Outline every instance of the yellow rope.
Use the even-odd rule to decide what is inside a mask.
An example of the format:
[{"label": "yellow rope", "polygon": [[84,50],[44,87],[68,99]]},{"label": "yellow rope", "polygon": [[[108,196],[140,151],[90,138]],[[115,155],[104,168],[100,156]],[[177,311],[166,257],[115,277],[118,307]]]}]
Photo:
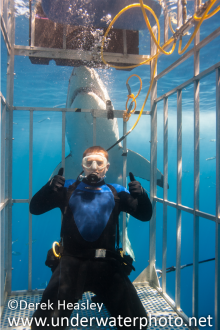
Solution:
[{"label": "yellow rope", "polygon": [[172,33],[174,34],[175,32],[172,26],[170,14],[169,16],[169,26]]},{"label": "yellow rope", "polygon": [[[213,16],[220,10],[220,6],[219,6],[209,14],[205,16],[204,20],[205,20]],[[194,19],[199,21],[202,17],[197,17],[195,14],[193,17]]]},{"label": "yellow rope", "polygon": [[135,128],[141,116],[143,111],[149,95],[153,84],[156,71],[157,63],[157,58],[156,58],[153,72],[153,76],[151,80],[150,86],[148,90],[148,92],[146,96],[145,100],[142,106],[141,110],[137,119],[135,123],[132,127],[128,132],[128,134]]},{"label": "yellow rope", "polygon": [[[138,92],[136,96],[133,95],[135,94],[130,94],[127,96],[126,109],[127,112],[124,112],[123,114],[123,118],[126,123],[129,119],[132,113],[134,113],[136,108],[136,99],[139,95],[141,91],[142,87],[142,81],[141,79],[138,75],[134,74],[133,74],[127,79],[126,84],[127,86],[129,79],[130,81],[130,78],[134,77],[134,76],[138,78],[140,82],[140,87]],[[134,101],[134,108],[128,113],[129,110],[127,106],[128,106],[128,102],[131,98],[133,103]]]},{"label": "yellow rope", "polygon": [[[138,4],[133,4],[128,6],[127,6],[124,8],[115,16],[110,24],[107,29],[102,40],[101,49],[101,57],[104,64],[109,65],[114,68],[119,69],[130,69],[135,68],[141,65],[146,64],[151,61],[156,57],[155,55],[152,57],[136,65],[124,66],[118,66],[110,64],[107,63],[104,58],[103,53],[104,43],[110,30],[112,26],[119,17],[126,11],[132,8],[139,7],[142,5]],[[158,43],[160,40],[160,27],[158,19],[156,15],[152,9],[148,6],[147,5],[143,5],[144,7],[145,8],[151,12],[154,17],[155,18],[158,29]],[[164,44],[162,48],[164,48],[171,44],[174,40],[172,37],[171,39]],[[149,25],[149,26],[151,30],[150,22]]]},{"label": "yellow rope", "polygon": [[[112,26],[115,22],[125,11],[135,7],[143,7],[142,11],[142,13],[144,9],[144,15],[145,21],[150,32],[158,48],[164,53],[168,55],[169,55],[174,51],[176,44],[176,40],[173,39],[175,38],[171,38],[161,47],[159,46],[160,38],[160,28],[159,21],[156,15],[152,9],[148,6],[143,4],[144,3],[140,0],[140,4],[133,4],[126,7],[121,10],[114,18],[108,27],[103,38],[101,48],[101,57],[103,62],[107,65],[109,64],[105,61],[103,54],[104,43],[109,32]],[[157,51],[157,53],[146,60],[136,65],[132,65],[124,67],[121,66],[109,65],[117,69],[134,68],[147,63],[155,59],[156,59],[154,69],[153,77],[151,81],[150,87],[139,115],[136,122],[135,123],[132,128],[129,132],[132,131],[137,124],[142,114],[143,110],[148,98],[153,82],[156,70],[157,60],[158,55],[159,57],[159,51]],[[158,29],[158,40],[156,40],[147,16],[145,12],[145,8],[146,9],[151,12],[155,19]],[[129,113],[125,111],[123,115],[123,117],[124,121],[128,121],[132,113],[135,111],[136,107],[136,99],[140,93],[141,87],[138,93],[134,98],[133,94],[129,95],[126,103],[126,109],[128,112],[127,106],[129,98],[130,99],[132,99],[135,104],[133,110]],[[170,51],[171,52],[166,52],[162,49],[168,46],[173,43],[173,45]],[[127,81],[133,76],[133,75],[129,77]],[[139,79],[141,81],[139,77],[136,75]]]},{"label": "yellow rope", "polygon": [[[114,68],[119,69],[132,69],[155,60],[153,74],[148,92],[145,99],[138,117],[135,123],[132,127],[128,132],[127,135],[135,128],[141,116],[150,93],[153,84],[156,71],[157,64],[157,60],[160,53],[167,55],[172,54],[176,46],[177,40],[172,37],[161,47],[159,44],[160,42],[160,28],[159,21],[154,11],[148,6],[143,3],[143,0],[138,0],[141,2],[138,4],[132,4],[124,8],[115,16],[110,24],[107,29],[103,38],[101,46],[101,57],[104,64],[109,65]],[[104,43],[111,28],[117,19],[126,11],[130,9],[136,7],[141,7],[144,19],[152,38],[157,46],[157,50],[156,54],[152,56],[148,59],[136,65],[124,66],[118,66],[107,63],[104,58],[103,53]],[[184,48],[181,51],[182,43],[182,37],[180,38],[179,43],[178,53],[181,55],[188,48],[196,34],[202,23],[206,19],[211,17],[220,10],[220,6],[215,9],[212,13],[208,14],[208,13],[213,6],[216,0],[212,0],[206,9],[201,18],[194,15],[194,19],[199,21],[194,32]],[[139,91],[135,97],[132,93],[129,95],[126,104],[126,110],[123,115],[124,121],[128,121],[131,115],[135,111],[136,107],[136,99],[140,93],[142,86],[142,82],[140,77],[134,74],[127,79],[126,85],[132,76],[137,76],[140,81],[140,87]],[[146,11],[147,9],[154,17],[157,25],[158,31],[158,38],[156,39],[147,16]],[[134,102],[134,109],[128,113],[128,109],[127,107],[129,99],[132,99],[132,102]],[[171,50],[167,53],[164,49],[173,43]],[[169,18],[169,25],[172,32],[175,33],[175,31],[173,30],[170,17]]]},{"label": "yellow rope", "polygon": [[182,55],[184,53],[191,43],[199,29],[203,21],[204,21],[207,14],[214,4],[215,4],[216,0],[212,0],[208,6],[200,19],[198,24],[197,25],[192,35],[187,43],[183,49],[181,51],[182,43],[182,38],[180,38],[179,42],[179,46],[178,51],[179,55]]},{"label": "yellow rope", "polygon": [[[172,53],[174,49],[172,48],[170,52],[166,52],[163,48],[165,47],[161,47],[159,44],[160,40],[160,33],[159,22],[157,18],[158,24],[158,42],[156,39],[151,27],[150,23],[146,14],[145,7],[144,3],[143,5],[143,0],[140,0],[140,4],[141,8],[145,21],[145,22],[154,41],[157,47],[163,54],[168,55],[172,54]],[[152,13],[153,11],[154,10],[150,11]],[[171,40],[174,41],[174,40],[175,39]]]}]

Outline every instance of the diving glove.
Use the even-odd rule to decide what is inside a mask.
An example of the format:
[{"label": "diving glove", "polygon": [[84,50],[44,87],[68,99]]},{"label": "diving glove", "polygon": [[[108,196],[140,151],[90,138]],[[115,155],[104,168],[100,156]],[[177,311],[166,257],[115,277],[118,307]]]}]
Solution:
[{"label": "diving glove", "polygon": [[49,183],[50,188],[51,190],[56,192],[60,189],[63,188],[63,187],[65,183],[65,178],[62,176],[63,174],[64,169],[62,168],[60,168],[58,174],[59,175],[54,176]]},{"label": "diving glove", "polygon": [[132,182],[128,183],[129,189],[130,194],[135,198],[137,198],[139,196],[143,195],[145,193],[143,188],[140,183],[141,182],[136,181],[134,176],[133,173],[129,172],[130,180]]}]

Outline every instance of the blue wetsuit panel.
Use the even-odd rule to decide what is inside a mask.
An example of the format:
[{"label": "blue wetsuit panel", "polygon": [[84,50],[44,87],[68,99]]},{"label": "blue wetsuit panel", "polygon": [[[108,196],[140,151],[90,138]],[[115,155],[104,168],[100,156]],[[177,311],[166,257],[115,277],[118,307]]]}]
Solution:
[{"label": "blue wetsuit panel", "polygon": [[64,187],[67,188],[75,182],[76,182],[76,180],[70,179],[66,180],[65,181]]},{"label": "blue wetsuit panel", "polygon": [[109,184],[112,186],[116,189],[117,193],[124,192],[125,192],[129,194],[131,193],[124,187],[118,184]]},{"label": "blue wetsuit panel", "polygon": [[89,186],[83,182],[81,182],[74,191],[69,201],[69,205],[72,211],[76,225],[83,239],[89,242],[93,242],[97,240],[100,236],[104,230],[107,224],[113,209],[115,205],[114,198],[113,194],[108,186],[104,185],[100,187],[93,187]]}]

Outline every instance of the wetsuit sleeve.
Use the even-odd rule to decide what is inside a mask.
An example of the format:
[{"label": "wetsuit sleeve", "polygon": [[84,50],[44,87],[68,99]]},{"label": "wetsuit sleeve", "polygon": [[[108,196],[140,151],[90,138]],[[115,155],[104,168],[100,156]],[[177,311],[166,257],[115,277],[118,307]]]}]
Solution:
[{"label": "wetsuit sleeve", "polygon": [[147,193],[146,193],[144,189],[141,195],[135,198],[130,194],[127,192],[123,191],[117,194],[120,199],[120,211],[128,213],[132,216],[139,220],[144,221],[148,221],[151,219],[152,213],[152,205]]},{"label": "wetsuit sleeve", "polygon": [[50,186],[50,182],[49,182],[39,190],[32,198],[30,204],[30,213],[35,215],[39,215],[49,211],[57,207],[61,209],[61,211],[63,210],[66,191],[66,188],[62,188],[57,191],[52,190]]}]

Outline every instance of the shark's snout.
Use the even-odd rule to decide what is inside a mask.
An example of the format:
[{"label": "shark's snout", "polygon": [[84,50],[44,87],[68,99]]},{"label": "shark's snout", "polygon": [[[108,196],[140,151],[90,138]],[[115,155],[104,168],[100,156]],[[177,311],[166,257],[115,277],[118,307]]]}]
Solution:
[{"label": "shark's snout", "polygon": [[[97,72],[93,68],[89,68],[85,66],[81,66],[79,67],[75,67],[73,70],[70,78],[69,89],[68,95],[72,95],[71,96],[68,101],[68,107],[71,107],[75,99],[79,94],[80,93],[84,93],[84,95],[89,93],[93,93],[101,100],[105,103],[109,98],[107,91]],[[105,110],[105,104],[101,107]]]}]

